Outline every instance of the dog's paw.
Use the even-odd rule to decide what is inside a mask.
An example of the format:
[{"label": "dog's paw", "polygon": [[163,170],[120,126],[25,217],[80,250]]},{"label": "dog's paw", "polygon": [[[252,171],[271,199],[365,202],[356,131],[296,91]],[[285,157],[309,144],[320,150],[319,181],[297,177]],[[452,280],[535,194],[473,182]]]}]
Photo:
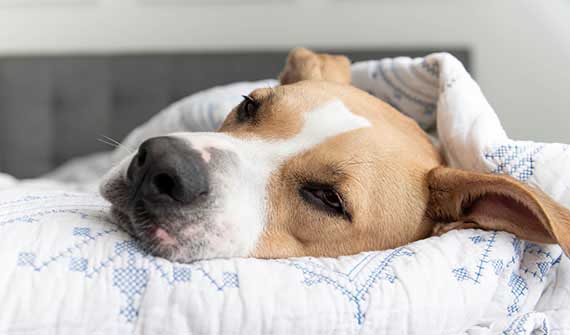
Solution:
[{"label": "dog's paw", "polygon": [[440,236],[452,230],[461,229],[473,229],[480,228],[480,227],[477,223],[473,222],[468,222],[458,221],[460,222],[443,223],[439,223],[434,225],[432,229],[432,236]]}]

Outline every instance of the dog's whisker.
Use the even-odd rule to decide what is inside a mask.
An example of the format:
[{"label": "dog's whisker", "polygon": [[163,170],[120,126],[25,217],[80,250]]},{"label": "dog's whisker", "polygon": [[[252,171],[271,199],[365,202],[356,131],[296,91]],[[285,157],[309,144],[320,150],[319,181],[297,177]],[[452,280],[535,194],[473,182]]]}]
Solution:
[{"label": "dog's whisker", "polygon": [[135,152],[136,150],[131,149],[133,148],[128,147],[120,142],[108,136],[101,134],[100,135],[102,138],[97,139],[100,141],[107,144],[119,149],[124,150],[128,153],[131,154]]},{"label": "dog's whisker", "polygon": [[95,139],[100,142],[108,145],[114,148],[118,148],[119,146],[117,144],[109,142],[103,139],[99,138]]},{"label": "dog's whisker", "polygon": [[120,142],[106,135],[99,135],[101,136],[105,139],[110,141],[118,145],[120,145]]}]

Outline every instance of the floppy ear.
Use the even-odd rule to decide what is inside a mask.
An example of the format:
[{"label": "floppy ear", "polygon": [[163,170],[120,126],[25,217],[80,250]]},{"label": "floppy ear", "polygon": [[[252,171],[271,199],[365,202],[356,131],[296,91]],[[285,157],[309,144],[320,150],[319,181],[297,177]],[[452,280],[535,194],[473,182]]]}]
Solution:
[{"label": "floppy ear", "polygon": [[279,78],[282,85],[289,84],[304,80],[322,80],[336,82],[346,84],[350,84],[351,80],[351,75],[350,62],[347,57],[338,55],[318,54],[304,48],[295,48],[289,53],[285,67]]},{"label": "floppy ear", "polygon": [[428,183],[430,191],[430,197],[427,214],[435,223],[433,235],[440,235],[452,229],[469,228],[479,228],[489,230],[500,230],[510,232],[523,239],[543,243],[559,243],[566,254],[570,256],[570,210],[557,203],[542,191],[531,187],[507,176],[484,174],[443,167],[439,167],[432,170],[428,175]]}]

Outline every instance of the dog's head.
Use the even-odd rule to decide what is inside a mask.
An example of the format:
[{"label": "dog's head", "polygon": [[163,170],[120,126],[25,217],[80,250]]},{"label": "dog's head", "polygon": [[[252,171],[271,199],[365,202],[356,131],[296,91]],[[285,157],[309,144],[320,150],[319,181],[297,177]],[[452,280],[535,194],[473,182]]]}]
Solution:
[{"label": "dog's head", "polygon": [[[483,228],[494,229],[492,218],[498,218],[504,229],[532,239],[547,242],[558,241],[569,250],[570,214],[545,196],[506,177],[488,176],[442,168],[442,159],[426,134],[411,120],[377,98],[350,86],[350,63],[345,57],[315,54],[305,49],[295,49],[290,55],[278,87],[255,90],[232,111],[217,133],[179,133],[147,140],[134,155],[128,157],[107,175],[101,187],[102,195],[111,202],[114,219],[140,241],[143,247],[156,255],[183,262],[216,257],[253,257],[270,258],[312,255],[317,256],[335,256],[395,247],[429,236],[436,222],[445,221],[477,223]],[[524,213],[527,219],[518,222],[517,213]],[[511,216],[501,214],[504,209],[512,211]],[[476,183],[477,187],[468,188],[470,182]]]}]

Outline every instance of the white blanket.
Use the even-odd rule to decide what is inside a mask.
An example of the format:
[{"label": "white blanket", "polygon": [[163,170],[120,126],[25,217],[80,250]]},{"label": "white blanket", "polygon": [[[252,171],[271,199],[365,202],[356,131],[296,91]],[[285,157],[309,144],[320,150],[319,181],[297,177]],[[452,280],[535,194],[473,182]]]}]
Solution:
[{"label": "white blanket", "polygon": [[[562,334],[570,333],[570,262],[558,246],[527,243],[508,234],[473,230],[453,231],[440,238],[431,238],[392,250],[366,253],[335,259],[304,258],[281,260],[234,259],[199,262],[189,265],[176,264],[141,253],[135,242],[108,221],[108,204],[96,194],[48,190],[51,184],[38,191],[38,182],[16,183],[0,180],[0,333],[21,334],[317,334]],[[435,54],[423,59],[399,59],[360,63],[353,65],[354,84],[388,101],[416,119],[427,129],[432,128],[436,119],[440,140],[450,163],[454,166],[486,172],[507,173],[541,188],[566,205],[570,204],[570,152],[568,145],[510,141],[476,84],[454,58],[445,54]],[[155,119],[153,128],[142,127],[124,143],[133,147],[146,137],[186,125]],[[229,110],[213,108],[210,112],[224,116]],[[218,88],[220,100],[228,92]],[[175,110],[167,118],[181,117]]]}]

